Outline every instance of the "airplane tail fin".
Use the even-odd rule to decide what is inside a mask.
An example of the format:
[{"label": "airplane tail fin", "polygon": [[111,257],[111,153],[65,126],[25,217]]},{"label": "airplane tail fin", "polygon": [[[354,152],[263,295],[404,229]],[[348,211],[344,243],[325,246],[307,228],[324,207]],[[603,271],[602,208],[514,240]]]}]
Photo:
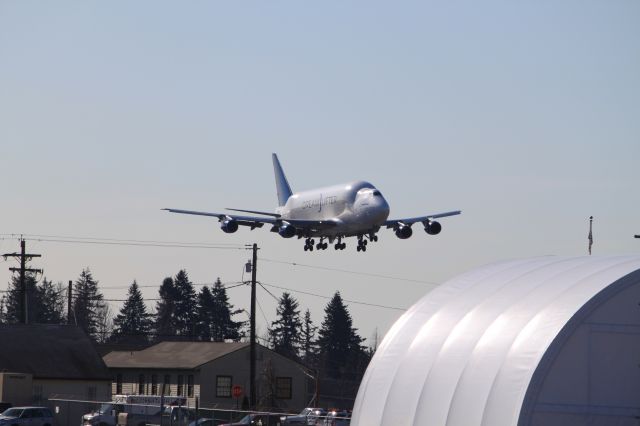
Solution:
[{"label": "airplane tail fin", "polygon": [[285,175],[278,159],[277,155],[273,152],[272,156],[278,199],[279,206],[284,206],[289,198],[292,194],[292,191]]}]

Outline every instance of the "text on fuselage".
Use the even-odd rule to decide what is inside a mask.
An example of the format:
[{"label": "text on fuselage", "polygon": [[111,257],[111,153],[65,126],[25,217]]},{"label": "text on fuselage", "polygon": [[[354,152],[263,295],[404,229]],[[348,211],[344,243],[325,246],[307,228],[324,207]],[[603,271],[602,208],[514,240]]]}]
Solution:
[{"label": "text on fuselage", "polygon": [[308,209],[317,208],[320,213],[322,209],[322,206],[335,204],[337,201],[337,196],[331,196],[324,198],[320,195],[319,199],[309,200],[303,201],[302,209]]}]

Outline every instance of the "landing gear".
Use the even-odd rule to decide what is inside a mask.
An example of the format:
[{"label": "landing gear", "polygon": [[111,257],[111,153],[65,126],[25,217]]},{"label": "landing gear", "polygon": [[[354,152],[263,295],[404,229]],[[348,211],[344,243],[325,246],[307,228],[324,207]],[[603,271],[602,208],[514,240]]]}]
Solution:
[{"label": "landing gear", "polygon": [[305,241],[304,251],[313,251],[315,241],[311,238],[307,238]]},{"label": "landing gear", "polygon": [[370,241],[375,242],[379,241],[378,240],[378,236],[373,233],[374,232],[370,233],[369,233],[368,237]]},{"label": "landing gear", "polygon": [[342,241],[342,237],[340,237],[339,236],[338,241],[334,246],[335,250],[344,250],[346,247],[346,243],[343,243]]},{"label": "landing gear", "polygon": [[324,250],[328,248],[328,244],[323,242],[324,238],[325,237],[321,237],[320,240],[320,241],[316,246],[317,249],[320,250]]},{"label": "landing gear", "polygon": [[368,241],[364,239],[362,235],[358,235],[358,240],[357,251],[360,252],[360,251],[365,252],[366,250]]}]

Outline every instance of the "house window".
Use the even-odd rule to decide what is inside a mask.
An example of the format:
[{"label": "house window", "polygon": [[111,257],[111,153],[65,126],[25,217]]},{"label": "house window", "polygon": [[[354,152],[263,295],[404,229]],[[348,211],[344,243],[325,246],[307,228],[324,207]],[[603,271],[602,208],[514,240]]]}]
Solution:
[{"label": "house window", "polygon": [[216,376],[216,397],[223,398],[229,398],[233,395],[231,393],[232,381],[232,376]]},{"label": "house window", "polygon": [[116,394],[122,394],[122,385],[123,379],[122,374],[117,374],[116,377]]},{"label": "house window", "polygon": [[157,376],[156,374],[152,374],[151,377],[151,394],[153,395],[157,395],[158,393],[158,387]]},{"label": "house window", "polygon": [[144,395],[145,393],[145,376],[144,374],[140,374],[138,380],[138,394],[140,395]]},{"label": "house window", "polygon": [[163,386],[164,388],[164,395],[170,395],[171,393],[170,384],[171,386],[170,375],[165,375],[164,378]]},{"label": "house window", "polygon": [[184,384],[183,379],[183,375],[178,375],[177,378],[177,396],[184,396],[184,388],[183,390]]},{"label": "house window", "polygon": [[187,378],[187,396],[189,397],[193,397],[194,395],[194,376],[192,375],[188,375]]},{"label": "house window", "polygon": [[276,398],[281,399],[292,399],[292,377],[276,377]]}]

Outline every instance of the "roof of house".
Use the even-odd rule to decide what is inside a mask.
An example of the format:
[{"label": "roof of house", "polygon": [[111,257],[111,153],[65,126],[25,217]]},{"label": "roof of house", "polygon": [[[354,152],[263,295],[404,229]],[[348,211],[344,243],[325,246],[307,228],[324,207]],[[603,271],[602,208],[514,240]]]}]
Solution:
[{"label": "roof of house", "polygon": [[103,358],[108,368],[153,368],[176,369],[193,369],[238,350],[249,346],[249,343],[225,342],[162,342],[141,351],[115,351],[108,354]]},{"label": "roof of house", "polygon": [[95,380],[111,380],[111,376],[104,362],[88,337],[79,327],[67,325],[20,325],[0,325],[0,371],[6,371],[32,374],[34,378],[46,379]]}]

